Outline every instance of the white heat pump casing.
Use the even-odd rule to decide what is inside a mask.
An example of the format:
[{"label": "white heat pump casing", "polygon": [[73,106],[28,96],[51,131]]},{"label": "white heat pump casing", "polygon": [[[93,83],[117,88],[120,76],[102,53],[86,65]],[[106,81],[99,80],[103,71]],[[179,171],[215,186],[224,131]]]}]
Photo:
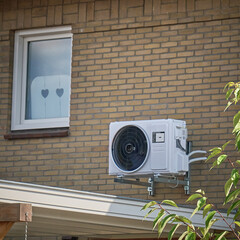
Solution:
[{"label": "white heat pump casing", "polygon": [[[114,122],[110,123],[109,136],[109,175],[124,176],[161,175],[184,175],[189,170],[188,157],[186,153],[186,143],[187,135],[186,122],[181,120],[167,119],[162,119],[158,120],[146,120],[132,121]],[[138,167],[129,170],[119,165],[119,161],[116,161],[116,156],[118,156],[118,149],[116,149],[116,139],[120,140],[121,136],[120,132],[133,126],[140,130],[146,138],[145,148],[145,157],[143,162]],[[133,151],[127,140],[124,140],[121,146],[121,140],[118,146],[123,147],[123,152],[129,147],[129,151]],[[135,137],[130,135],[129,137],[133,138]],[[125,134],[124,138],[129,138],[125,136]],[[132,148],[137,149],[134,146]],[[135,160],[130,160],[130,162]]]}]

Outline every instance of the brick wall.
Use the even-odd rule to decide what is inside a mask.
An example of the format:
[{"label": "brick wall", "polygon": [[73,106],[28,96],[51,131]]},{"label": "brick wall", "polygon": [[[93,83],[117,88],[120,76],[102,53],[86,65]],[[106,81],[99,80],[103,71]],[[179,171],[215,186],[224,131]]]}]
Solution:
[{"label": "brick wall", "polygon": [[[226,103],[222,89],[227,81],[240,81],[239,41],[240,37],[240,1],[216,0],[171,0],[130,0],[78,1],[74,0],[58,1],[54,0],[44,1],[16,1],[12,0],[0,2],[0,86],[1,91],[0,104],[1,141],[0,148],[0,178],[5,179],[98,192],[148,199],[146,187],[134,186],[114,183],[112,176],[108,176],[108,126],[111,121],[169,118],[186,120],[189,132],[189,140],[193,142],[194,149],[208,149],[214,146],[223,144],[231,135],[233,109],[224,113],[223,110]],[[4,140],[3,135],[10,131],[12,80],[13,30],[52,26],[58,26],[63,24],[71,24],[73,28],[73,50],[72,73],[71,116],[70,136],[61,138],[51,138]],[[221,202],[221,189],[229,170],[225,165],[209,174],[209,165],[195,163],[191,165],[191,183],[192,191],[198,188],[204,188],[217,203]],[[182,188],[157,183],[156,199],[179,199],[183,203],[186,197]]]}]

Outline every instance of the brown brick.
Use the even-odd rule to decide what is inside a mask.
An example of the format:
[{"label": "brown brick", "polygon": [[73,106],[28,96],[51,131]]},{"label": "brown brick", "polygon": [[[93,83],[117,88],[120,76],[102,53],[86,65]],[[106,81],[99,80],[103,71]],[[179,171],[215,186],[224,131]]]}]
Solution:
[{"label": "brown brick", "polygon": [[118,18],[119,8],[119,0],[111,0],[111,19],[115,19]]},{"label": "brown brick", "polygon": [[153,8],[153,2],[151,1],[145,0],[144,3],[144,14],[145,16],[150,15],[152,14]]},{"label": "brown brick", "polygon": [[161,54],[161,58],[176,58],[176,53],[167,53],[165,54]]},{"label": "brown brick", "polygon": [[204,67],[204,71],[213,71],[216,72],[214,71],[219,71],[220,68],[217,66],[213,67]]},{"label": "brown brick", "polygon": [[86,20],[87,5],[87,3],[79,3],[78,12],[79,13],[78,16],[79,16],[78,19],[79,22],[85,22]]},{"label": "brown brick", "polygon": [[45,16],[43,17],[37,17],[32,19],[32,26],[35,27],[39,27],[46,26],[46,17]]},{"label": "brown brick", "polygon": [[[186,71],[183,69],[179,69],[175,70],[169,70],[169,74],[171,75],[184,74],[185,72]],[[187,72],[188,70],[189,69],[186,70]]]},{"label": "brown brick", "polygon": [[[136,7],[132,8],[129,8],[128,11],[128,17],[137,17],[142,16],[143,11],[143,7]],[[130,3],[133,1],[129,2]]]},{"label": "brown brick", "polygon": [[110,17],[110,11],[108,10],[103,10],[101,11],[96,11],[95,14],[95,19],[96,21],[109,19]]},{"label": "brown brick", "polygon": [[54,6],[49,6],[47,9],[47,25],[53,25],[54,23],[54,17],[55,13]]},{"label": "brown brick", "polygon": [[212,2],[214,1],[202,0],[198,0],[200,1],[196,1],[196,9],[198,10],[202,10],[211,9],[212,7]]},{"label": "brown brick", "polygon": [[161,13],[170,13],[177,12],[177,4],[175,3],[171,3],[167,4],[162,4],[161,7]]},{"label": "brown brick", "polygon": [[62,24],[63,23],[63,19],[62,12],[63,11],[62,6],[56,6],[55,9],[55,24]]},{"label": "brown brick", "polygon": [[33,8],[32,11],[32,15],[33,17],[37,17],[46,16],[47,12],[47,8],[45,7],[41,7],[37,8]]},{"label": "brown brick", "polygon": [[87,19],[88,23],[89,21],[93,21],[94,19],[94,2],[88,2],[87,5]]},{"label": "brown brick", "polygon": [[177,2],[178,4],[178,12],[186,12],[186,0],[181,0]]}]

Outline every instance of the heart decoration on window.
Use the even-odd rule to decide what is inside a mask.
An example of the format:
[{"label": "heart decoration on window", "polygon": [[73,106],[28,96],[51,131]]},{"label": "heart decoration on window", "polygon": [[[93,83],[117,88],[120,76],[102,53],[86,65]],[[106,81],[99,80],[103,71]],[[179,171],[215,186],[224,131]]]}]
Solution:
[{"label": "heart decoration on window", "polygon": [[58,97],[62,97],[63,93],[64,93],[64,89],[62,88],[57,88],[56,91],[56,95],[57,93]]},{"label": "heart decoration on window", "polygon": [[49,90],[47,89],[42,89],[41,92],[42,96],[45,98],[48,96],[49,92]]}]

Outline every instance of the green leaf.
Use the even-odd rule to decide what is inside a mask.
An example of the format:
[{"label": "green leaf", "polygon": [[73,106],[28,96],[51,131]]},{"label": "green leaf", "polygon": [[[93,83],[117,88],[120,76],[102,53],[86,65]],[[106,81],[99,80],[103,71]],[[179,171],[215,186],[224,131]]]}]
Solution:
[{"label": "green leaf", "polygon": [[185,240],[195,240],[196,238],[196,233],[194,232],[190,232],[190,234],[189,232],[185,238]]},{"label": "green leaf", "polygon": [[174,218],[175,218],[176,214],[169,214],[171,215],[167,215],[160,223],[158,227],[158,235],[160,238],[160,236],[164,229],[167,223]]},{"label": "green leaf", "polygon": [[159,208],[154,208],[150,210],[144,217],[145,220],[152,212],[153,212]]},{"label": "green leaf", "polygon": [[239,166],[240,164],[240,160],[236,160],[236,162]]},{"label": "green leaf", "polygon": [[181,224],[176,224],[176,226],[175,224],[169,232],[168,235],[168,240],[171,240],[173,238],[174,234],[177,229]]},{"label": "green leaf", "polygon": [[236,133],[236,132],[240,131],[240,122],[238,122],[235,126],[232,132],[232,133]]},{"label": "green leaf", "polygon": [[211,234],[207,232],[206,228],[200,227],[199,229],[201,232],[203,236],[204,237],[200,239],[205,240],[206,240],[210,239],[211,235]]},{"label": "green leaf", "polygon": [[220,219],[212,219],[208,225],[208,227],[206,229],[206,233],[209,231],[214,223]]},{"label": "green leaf", "polygon": [[205,195],[205,193],[202,189],[198,189],[197,191],[196,189],[196,193],[201,193],[199,194]]},{"label": "green leaf", "polygon": [[228,82],[225,86],[223,90],[224,92],[226,89],[227,87],[228,89],[236,84],[233,82]]},{"label": "green leaf", "polygon": [[219,151],[223,150],[219,147],[215,147],[209,150],[211,152],[217,151]]},{"label": "green leaf", "polygon": [[240,119],[240,111],[237,113],[236,113],[233,119],[233,125],[234,127],[238,124],[236,123],[239,123]]},{"label": "green leaf", "polygon": [[197,198],[202,198],[202,195],[198,193],[194,193],[196,194],[192,194],[186,201],[187,202],[195,200]]},{"label": "green leaf", "polygon": [[199,227],[199,229],[202,234],[203,236],[204,234],[204,232],[205,228],[201,227]]},{"label": "green leaf", "polygon": [[225,237],[224,236],[229,232],[227,231],[225,231],[221,233],[217,235],[218,236],[214,239],[217,240],[225,239]]},{"label": "green leaf", "polygon": [[234,185],[236,186],[239,180],[239,173],[237,169],[233,169],[231,173],[231,179]]},{"label": "green leaf", "polygon": [[179,238],[179,240],[183,240],[184,238],[188,233],[188,231],[184,231],[186,232],[183,232]]},{"label": "green leaf", "polygon": [[235,145],[238,151],[240,151],[240,139],[238,140],[236,140],[236,144]]},{"label": "green leaf", "polygon": [[146,210],[146,209],[155,205],[157,205],[157,202],[156,201],[152,201],[148,203],[143,206],[141,210]]},{"label": "green leaf", "polygon": [[226,100],[230,99],[229,98],[232,94],[234,90],[235,89],[229,89],[226,93]]},{"label": "green leaf", "polygon": [[216,165],[217,167],[217,160],[215,160],[212,165],[210,169],[211,171]]},{"label": "green leaf", "polygon": [[156,218],[154,219],[153,224],[153,229],[155,229],[155,228],[160,222],[163,217],[164,217],[165,213],[163,209],[161,209],[161,210],[158,214]]},{"label": "green leaf", "polygon": [[234,182],[230,179],[232,178],[228,179],[226,183],[225,184],[224,188],[225,192],[225,196],[227,196],[229,193],[232,187],[233,183]]},{"label": "green leaf", "polygon": [[239,217],[240,213],[240,209],[238,209],[236,213],[237,214],[235,214],[233,219],[235,220]]},{"label": "green leaf", "polygon": [[210,150],[211,153],[208,157],[206,161],[207,161],[214,157],[222,152],[222,149],[218,147]]},{"label": "green leaf", "polygon": [[232,192],[227,196],[226,196],[224,204],[229,203],[227,202],[233,201],[237,198],[240,192],[240,189],[238,189]]},{"label": "green leaf", "polygon": [[240,146],[240,132],[237,132],[235,135],[235,145],[239,152]]},{"label": "green leaf", "polygon": [[217,159],[217,165],[219,166],[222,162],[226,160],[227,156],[228,155],[222,154],[224,155],[220,155]]},{"label": "green leaf", "polygon": [[204,208],[203,213],[203,219],[205,217],[208,212],[209,212],[212,207],[212,205],[211,204],[207,204]]},{"label": "green leaf", "polygon": [[235,179],[237,176],[238,175],[239,177],[238,170],[234,168],[231,173],[231,179]]},{"label": "green leaf", "polygon": [[240,227],[240,222],[238,221],[234,221],[235,224]]},{"label": "green leaf", "polygon": [[162,203],[164,203],[178,208],[177,204],[173,201],[171,200],[163,200]]},{"label": "green leaf", "polygon": [[239,93],[240,89],[238,88],[236,88],[234,92],[235,100],[235,105],[239,100]]},{"label": "green leaf", "polygon": [[191,216],[191,218],[195,215],[198,210],[199,210],[198,207],[196,207],[193,212]]},{"label": "green leaf", "polygon": [[240,136],[240,132],[239,130],[236,134],[235,132],[235,140],[238,141]]},{"label": "green leaf", "polygon": [[210,212],[206,218],[205,223],[206,228],[208,228],[210,222],[216,213],[216,211],[211,211],[213,212]]},{"label": "green leaf", "polygon": [[224,110],[225,111],[232,105],[234,101],[230,100],[231,101],[228,101],[227,105]]},{"label": "green leaf", "polygon": [[195,215],[197,211],[199,211],[203,206],[204,208],[205,203],[206,205],[206,199],[208,198],[205,197],[200,198],[197,202],[197,206],[193,212],[191,216],[191,217]]},{"label": "green leaf", "polygon": [[228,208],[227,215],[229,215],[233,209],[238,208],[240,205],[240,200],[239,200],[235,202]]},{"label": "green leaf", "polygon": [[202,198],[198,200],[197,205],[197,206],[199,209],[199,210],[206,204],[206,200],[207,198],[206,197],[202,197]]},{"label": "green leaf", "polygon": [[187,218],[183,216],[178,216],[178,214],[175,218],[175,221],[189,224],[190,225],[193,223]]},{"label": "green leaf", "polygon": [[223,143],[222,150],[223,151],[224,151],[226,147],[231,141],[230,139],[229,141],[224,144]]}]

